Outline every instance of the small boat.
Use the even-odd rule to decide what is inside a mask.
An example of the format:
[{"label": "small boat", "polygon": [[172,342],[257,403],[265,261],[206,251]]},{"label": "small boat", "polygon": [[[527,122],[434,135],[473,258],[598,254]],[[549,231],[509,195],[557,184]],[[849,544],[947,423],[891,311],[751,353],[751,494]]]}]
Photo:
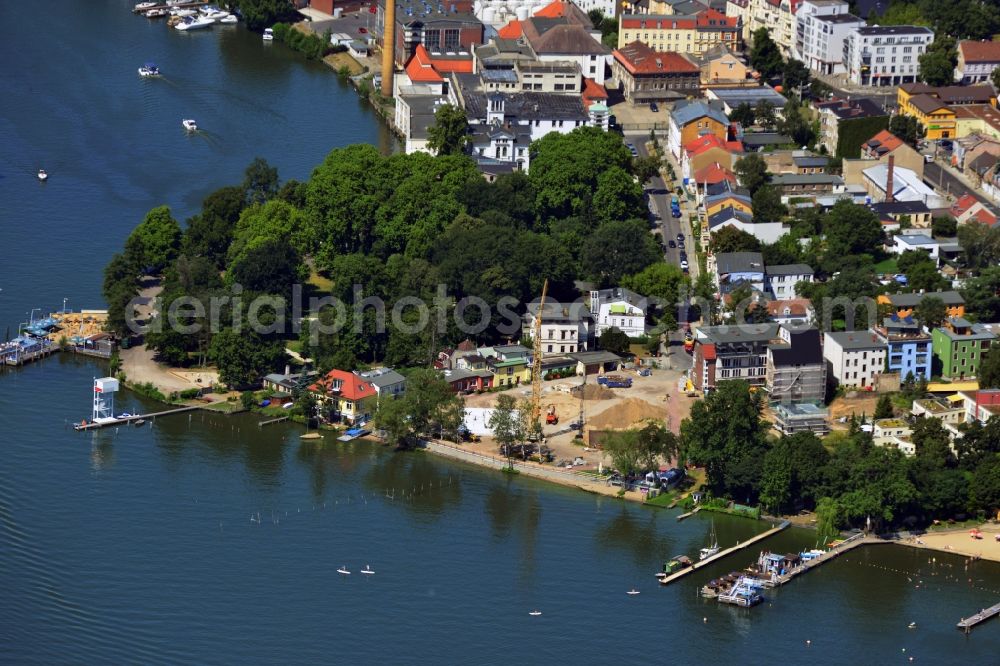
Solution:
[{"label": "small boat", "polygon": [[134,6],[134,10],[138,12],[145,11],[157,6],[157,2],[144,1],[139,3]]},{"label": "small boat", "polygon": [[375,574],[374,570],[370,569],[369,565],[366,564],[365,568],[360,571],[362,574],[369,575],[373,575]]},{"label": "small boat", "polygon": [[226,24],[234,24],[238,23],[238,17],[234,14],[228,14],[228,15],[218,20],[219,23]]},{"label": "small boat", "polygon": [[344,575],[350,575],[351,572],[346,568],[346,565],[342,566],[342,567],[337,569],[337,573]]},{"label": "small boat", "polygon": [[640,594],[639,590],[635,590],[634,588],[626,592],[626,594],[632,596]]},{"label": "small boat", "polygon": [[913,629],[917,627],[917,625],[915,622],[911,622],[908,626],[909,629]]},{"label": "small boat", "polygon": [[175,26],[174,26],[177,30],[184,31],[206,28],[214,24],[216,20],[203,17],[188,17],[188,18]]},{"label": "small boat", "polygon": [[127,412],[123,412],[116,417],[118,419],[126,419],[131,417],[132,415],[131,414]]},{"label": "small boat", "polygon": [[188,132],[192,132],[197,131],[198,128],[195,119],[182,119],[182,125]]},{"label": "small boat", "polygon": [[153,63],[147,63],[142,66],[138,68],[138,74],[142,77],[155,77],[160,76],[160,71],[158,67]]},{"label": "small boat", "polygon": [[699,550],[699,560],[704,560],[718,553],[720,550],[714,526],[714,522],[713,520],[710,535],[710,542],[708,546]]},{"label": "small boat", "polygon": [[262,37],[264,41],[273,41],[274,39],[273,28],[266,28],[263,33],[263,37]]},{"label": "small boat", "polygon": [[184,18],[191,17],[197,15],[196,11],[192,9],[175,8],[168,11],[173,17]]},{"label": "small boat", "polygon": [[44,169],[39,169],[38,173],[37,174],[38,179],[43,182],[47,180],[48,176],[48,175]]},{"label": "small boat", "polygon": [[528,613],[531,616],[540,616],[542,615],[541,611],[536,610],[534,610]]},{"label": "small boat", "polygon": [[138,419],[133,422],[136,427],[140,427],[144,425],[145,424],[145,420],[140,418],[141,419]]},{"label": "small boat", "polygon": [[151,9],[143,13],[146,18],[158,18],[163,17],[168,15],[168,10],[164,8],[158,8],[154,9]]}]

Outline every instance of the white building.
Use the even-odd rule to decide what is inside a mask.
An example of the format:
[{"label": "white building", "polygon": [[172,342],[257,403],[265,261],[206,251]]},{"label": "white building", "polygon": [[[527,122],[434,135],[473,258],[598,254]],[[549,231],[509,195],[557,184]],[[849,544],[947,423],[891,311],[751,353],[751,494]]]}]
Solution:
[{"label": "white building", "polygon": [[375,389],[378,397],[378,401],[397,398],[405,392],[406,384],[406,378],[391,368],[380,367],[367,371],[355,373],[371,384]]},{"label": "white building", "polygon": [[866,388],[874,386],[876,379],[885,369],[887,348],[885,342],[869,331],[826,332],[824,339],[823,355],[828,365],[829,372],[842,387]]},{"label": "white building", "polygon": [[849,13],[848,3],[841,0],[805,0],[799,8],[795,16],[796,29],[795,44],[793,50],[795,57],[804,62],[809,69],[824,74],[839,74],[845,72],[844,59],[844,43],[850,33],[866,24],[864,20]]},{"label": "white building", "polygon": [[[578,302],[566,304],[551,300],[546,300],[541,322],[542,354],[563,354],[587,351],[590,345],[594,330],[592,316],[585,304]],[[527,304],[527,310],[522,320],[522,335],[526,337],[534,335],[538,302]]]},{"label": "white building", "polygon": [[765,272],[765,287],[770,296],[776,301],[798,299],[795,288],[798,282],[813,282],[814,272],[810,266],[803,264],[790,264],[788,265],[777,265],[767,266]]},{"label": "white building", "polygon": [[939,243],[925,232],[917,230],[907,230],[894,236],[893,245],[891,249],[894,254],[901,255],[907,251],[915,251],[920,250],[925,252],[934,260],[936,264],[939,264]]},{"label": "white building", "polygon": [[777,44],[783,55],[790,55],[794,40],[794,13],[791,0],[727,0],[725,14],[729,17],[738,17],[742,23],[742,31],[741,35],[744,41],[748,41],[754,31],[764,27],[768,29],[772,40]]},{"label": "white building", "polygon": [[734,227],[757,238],[763,244],[772,244],[790,232],[790,226],[777,222],[754,222],[752,215],[730,206],[722,209],[708,217],[708,230],[710,234],[716,233],[725,227]]},{"label": "white building", "polygon": [[[931,210],[947,208],[949,203],[946,198],[938,194],[930,187],[925,184],[917,173],[910,169],[898,166],[894,166],[892,170],[892,200],[906,202],[922,202]],[[863,184],[874,200],[885,201],[888,184],[889,168],[887,164],[878,164],[863,170]]]},{"label": "white building", "polygon": [[884,447],[897,448],[906,456],[915,456],[915,446],[910,438],[912,430],[906,422],[900,419],[879,419],[874,422],[872,432],[874,445]]},{"label": "white building", "polygon": [[844,63],[849,81],[855,85],[870,86],[895,86],[916,81],[919,69],[918,59],[934,40],[934,34],[928,27],[914,26],[872,26],[856,28],[848,34],[844,47]]},{"label": "white building", "polygon": [[627,289],[621,288],[594,290],[590,292],[589,310],[596,323],[595,335],[598,336],[605,331],[615,326],[630,337],[640,337],[646,333],[646,317],[649,307],[649,299]]}]

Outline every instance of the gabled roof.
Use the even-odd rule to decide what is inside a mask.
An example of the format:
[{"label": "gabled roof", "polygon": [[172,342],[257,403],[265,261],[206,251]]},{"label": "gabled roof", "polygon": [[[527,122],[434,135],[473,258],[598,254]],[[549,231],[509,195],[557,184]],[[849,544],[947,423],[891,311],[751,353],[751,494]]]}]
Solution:
[{"label": "gabled roof", "polygon": [[631,74],[699,74],[699,67],[680,54],[673,52],[658,52],[641,41],[636,40],[620,48],[613,51],[615,57]]},{"label": "gabled roof", "polygon": [[718,203],[730,200],[737,200],[749,206],[752,205],[752,198],[747,190],[741,188],[736,190],[728,190],[707,196],[704,200],[706,208],[710,208]]},{"label": "gabled roof", "polygon": [[[334,369],[318,382],[323,391],[332,395],[338,395],[348,400],[357,401],[376,395],[375,387],[369,382],[350,372]],[[339,380],[339,390],[333,390],[334,383]]]},{"label": "gabled roof", "polygon": [[[767,311],[773,317],[784,317],[788,316],[795,317],[804,317],[808,316],[811,303],[809,299],[802,298],[798,299],[775,300],[767,302]],[[785,312],[787,307],[788,313]]]},{"label": "gabled roof", "polygon": [[720,148],[729,151],[728,144],[733,143],[739,144],[736,142],[725,142],[714,134],[706,134],[700,136],[684,145],[684,150],[690,156],[696,156],[712,148]]},{"label": "gabled roof", "polygon": [[875,135],[865,143],[868,148],[882,154],[893,151],[904,143],[901,139],[887,130],[882,130]]},{"label": "gabled roof", "polygon": [[947,105],[940,100],[927,94],[920,94],[910,98],[909,103],[924,114],[929,114],[942,109],[948,109]]},{"label": "gabled roof", "polygon": [[991,85],[958,85],[937,87],[922,83],[912,83],[899,86],[901,90],[911,95],[927,94],[937,98],[946,104],[988,104],[996,95]]},{"label": "gabled roof", "polygon": [[431,61],[430,55],[422,44],[418,44],[413,55],[405,67],[406,72],[412,82],[417,83],[443,83],[444,80],[434,67]]},{"label": "gabled roof", "polygon": [[608,94],[606,88],[592,79],[587,77],[583,77],[583,88],[581,96],[586,107],[595,102],[606,102],[608,99]]},{"label": "gabled roof", "polygon": [[498,36],[503,39],[515,39],[520,38],[523,34],[523,30],[520,20],[514,19],[509,22],[509,23],[498,30]]},{"label": "gabled roof", "polygon": [[805,264],[786,264],[784,265],[772,265],[767,267],[765,271],[767,275],[772,276],[797,275],[814,275],[813,268]]},{"label": "gabled roof", "polygon": [[607,55],[611,50],[599,42],[580,24],[542,18],[532,17],[521,23],[525,38],[537,54],[582,55]]},{"label": "gabled roof", "polygon": [[925,297],[935,297],[943,301],[945,305],[964,305],[965,301],[959,293],[955,291],[944,291],[942,292],[908,293],[887,294],[886,295],[892,305],[896,307],[903,307],[907,308],[917,306]]},{"label": "gabled roof", "polygon": [[676,103],[671,112],[671,117],[676,125],[681,128],[701,118],[708,117],[728,127],[729,121],[725,114],[721,109],[721,104],[714,105],[702,100],[683,100]]},{"label": "gabled roof", "polygon": [[710,215],[708,219],[708,224],[710,230],[730,220],[736,220],[750,225],[753,221],[752,215],[740,210],[738,210],[731,206],[727,206],[714,214]]},{"label": "gabled roof", "polygon": [[735,273],[764,273],[764,262],[761,252],[732,252],[730,253],[721,253],[716,255],[716,270],[719,275]]},{"label": "gabled roof", "polygon": [[967,40],[959,42],[958,49],[963,58],[966,63],[1000,63],[1000,42],[990,41],[978,41]]},{"label": "gabled roof", "polygon": [[695,172],[694,177],[695,182],[699,184],[706,183],[712,184],[724,181],[728,181],[734,184],[738,181],[731,170],[717,163],[713,163]]}]

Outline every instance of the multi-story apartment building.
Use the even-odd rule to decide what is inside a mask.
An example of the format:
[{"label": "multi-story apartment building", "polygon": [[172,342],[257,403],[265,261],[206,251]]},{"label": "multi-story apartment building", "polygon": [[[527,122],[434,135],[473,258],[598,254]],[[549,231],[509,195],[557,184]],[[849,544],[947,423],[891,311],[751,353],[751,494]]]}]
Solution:
[{"label": "multi-story apartment building", "polygon": [[977,41],[965,40],[958,43],[958,60],[955,71],[955,80],[964,84],[984,82],[989,82],[992,72],[1000,66],[1000,42],[990,41]]},{"label": "multi-story apartment building", "polygon": [[989,350],[996,336],[983,326],[971,323],[960,317],[948,318],[943,327],[936,328],[931,332],[933,353],[941,363],[941,377],[951,380],[961,380],[977,377],[982,355]]},{"label": "multi-story apartment building", "polygon": [[845,72],[844,57],[844,44],[849,34],[866,25],[864,20],[849,13],[848,3],[837,0],[805,0],[798,10],[795,17],[796,31],[793,55],[804,62],[809,69],[824,74],[840,74]]},{"label": "multi-story apartment building", "polygon": [[650,305],[649,299],[628,289],[617,287],[608,289],[594,290],[590,291],[589,310],[596,323],[594,330],[594,335],[599,336],[608,329],[616,327],[630,337],[640,337],[646,333],[646,318]]},{"label": "multi-story apartment building", "polygon": [[820,333],[817,329],[793,330],[780,326],[778,331],[779,339],[768,346],[766,357],[765,381],[771,402],[792,403],[820,403],[824,400],[826,391],[826,365],[824,361]]},{"label": "multi-story apartment building", "polygon": [[[542,316],[541,336],[542,340],[542,350],[544,354],[562,354],[586,351],[591,337],[594,322],[590,312],[584,304],[577,302],[566,304],[548,300],[545,304]],[[522,335],[526,337],[534,335],[538,310],[538,303],[529,303],[522,321]]]},{"label": "multi-story apartment building", "polygon": [[742,379],[754,386],[764,386],[766,379],[766,362],[768,345],[778,338],[778,324],[750,325],[740,325],[703,327],[698,329],[695,335],[691,379],[695,387],[702,392],[714,390],[718,382],[735,379]]},{"label": "multi-story apartment building", "polygon": [[828,369],[839,385],[856,388],[868,388],[874,386],[879,375],[885,371],[887,348],[886,342],[870,331],[827,332],[824,337],[823,355],[828,365]]},{"label": "multi-story apartment building", "polygon": [[738,50],[742,41],[740,37],[740,28],[738,19],[724,15],[712,9],[706,9],[693,15],[647,14],[622,14],[619,18],[619,48],[638,40],[661,52],[671,51],[699,56],[716,46],[723,45],[734,50]]},{"label": "multi-story apartment building", "polygon": [[877,336],[887,345],[887,360],[886,367],[889,372],[898,372],[900,379],[904,381],[910,376],[915,380],[931,378],[932,366],[931,336],[923,332],[920,325],[909,317],[902,319],[896,316],[884,318],[882,326],[875,329]]},{"label": "multi-story apartment building", "polygon": [[929,28],[918,26],[871,26],[860,27],[849,33],[844,43],[843,60],[849,81],[855,85],[872,86],[895,86],[916,81],[919,69],[918,59],[934,40],[934,34]]},{"label": "multi-story apartment building", "polygon": [[726,0],[726,15],[738,19],[741,25],[741,35],[745,42],[749,40],[753,32],[761,28],[767,28],[771,39],[777,44],[784,55],[791,54],[795,38],[795,15],[802,0]]},{"label": "multi-story apartment building", "polygon": [[668,52],[657,52],[641,41],[635,41],[613,52],[612,70],[613,76],[620,84],[626,100],[633,103],[645,103],[681,99],[698,94],[700,87],[700,67],[680,54]]}]

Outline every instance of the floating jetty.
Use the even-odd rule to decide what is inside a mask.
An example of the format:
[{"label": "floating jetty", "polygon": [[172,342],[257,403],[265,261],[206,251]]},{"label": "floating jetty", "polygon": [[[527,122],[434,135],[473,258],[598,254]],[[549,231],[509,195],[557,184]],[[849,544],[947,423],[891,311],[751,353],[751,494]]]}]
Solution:
[{"label": "floating jetty", "polygon": [[258,422],[258,427],[262,427],[268,425],[279,423],[289,420],[289,416],[283,416],[279,417],[261,421]]},{"label": "floating jetty", "polygon": [[967,618],[963,618],[956,624],[957,628],[968,635],[975,626],[1000,614],[1000,602]]},{"label": "floating jetty", "polygon": [[772,576],[771,580],[775,586],[782,585],[790,581],[795,577],[834,559],[847,552],[863,545],[882,543],[892,543],[878,537],[865,535],[862,531],[833,546],[830,550],[829,550],[811,559],[805,561],[800,565],[784,574],[776,574]]},{"label": "floating jetty", "polygon": [[666,585],[686,575],[742,550],[775,534],[785,529],[790,526],[790,521],[783,521],[782,523],[744,542],[721,551],[703,560],[698,561],[691,566],[665,577],[660,580],[661,584]]},{"label": "floating jetty", "polygon": [[103,428],[113,426],[127,424],[141,420],[150,420],[159,417],[202,409],[201,405],[194,405],[175,408],[158,412],[131,416],[119,418],[120,417],[101,419],[97,421],[84,422],[74,425],[74,429],[78,431],[83,431]]},{"label": "floating jetty", "polygon": [[696,507],[695,509],[689,512],[681,514],[677,516],[677,521],[681,521],[696,514],[700,511],[701,507]]}]

